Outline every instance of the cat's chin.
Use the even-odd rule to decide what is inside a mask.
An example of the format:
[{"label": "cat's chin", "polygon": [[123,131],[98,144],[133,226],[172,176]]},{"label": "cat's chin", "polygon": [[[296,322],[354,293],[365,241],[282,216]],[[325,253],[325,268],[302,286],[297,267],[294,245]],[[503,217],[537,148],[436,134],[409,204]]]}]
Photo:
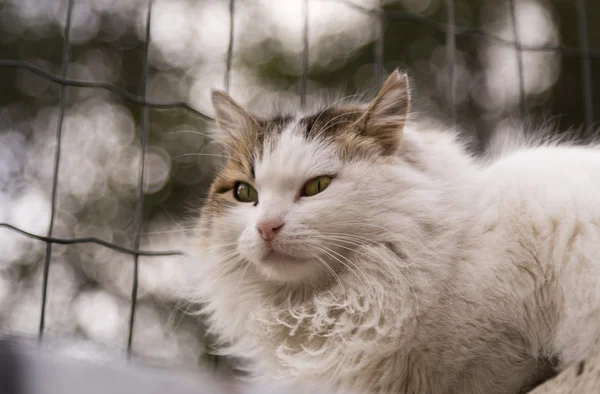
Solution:
[{"label": "cat's chin", "polygon": [[260,261],[264,264],[285,264],[283,265],[292,264],[306,264],[308,260],[290,256],[286,254],[272,250],[266,254]]},{"label": "cat's chin", "polygon": [[257,262],[261,272],[270,279],[280,282],[291,283],[296,283],[311,279],[317,273],[318,269],[314,262],[309,259],[295,257],[271,250]]}]

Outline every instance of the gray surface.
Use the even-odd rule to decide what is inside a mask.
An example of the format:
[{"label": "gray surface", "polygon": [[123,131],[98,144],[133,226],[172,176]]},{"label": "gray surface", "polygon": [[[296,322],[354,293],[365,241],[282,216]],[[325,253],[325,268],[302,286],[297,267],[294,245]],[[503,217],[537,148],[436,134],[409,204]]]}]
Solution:
[{"label": "gray surface", "polygon": [[[34,341],[11,338],[8,349],[2,341],[0,356],[0,380],[0,394],[195,394],[315,394],[330,394],[334,392],[320,385],[311,385],[309,381],[305,387],[286,387],[274,384],[267,385],[242,383],[234,380],[231,374],[222,371],[213,373],[188,370],[176,370],[163,367],[154,367],[142,364],[138,361],[129,362],[124,358],[102,348],[88,348],[75,341],[45,341],[41,346]],[[16,370],[21,389],[15,391],[7,388],[10,380],[5,377]]]},{"label": "gray surface", "polygon": [[197,373],[156,368],[129,363],[123,359],[105,360],[101,362],[87,361],[65,355],[58,351],[38,346],[33,343],[20,342],[13,342],[18,362],[21,385],[24,394],[138,394],[193,394],[216,393],[238,393],[230,379],[228,383],[222,376],[219,380],[215,377],[208,374]]}]

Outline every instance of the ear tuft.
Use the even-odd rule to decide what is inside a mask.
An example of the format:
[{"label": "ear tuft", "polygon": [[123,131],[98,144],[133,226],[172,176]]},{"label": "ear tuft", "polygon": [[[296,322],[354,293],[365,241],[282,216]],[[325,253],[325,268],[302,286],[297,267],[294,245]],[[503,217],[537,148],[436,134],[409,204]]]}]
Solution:
[{"label": "ear tuft", "polygon": [[218,128],[222,132],[216,138],[226,146],[229,146],[232,142],[242,140],[245,134],[256,128],[258,121],[225,92],[218,90],[212,90],[211,95],[212,102],[215,112],[215,118]]},{"label": "ear tuft", "polygon": [[402,132],[408,116],[410,103],[409,82],[406,74],[402,74],[396,69],[387,79],[376,97],[371,103],[364,114],[361,119],[366,134],[377,139],[380,142],[385,154],[392,154],[396,152],[400,146],[402,138]]}]

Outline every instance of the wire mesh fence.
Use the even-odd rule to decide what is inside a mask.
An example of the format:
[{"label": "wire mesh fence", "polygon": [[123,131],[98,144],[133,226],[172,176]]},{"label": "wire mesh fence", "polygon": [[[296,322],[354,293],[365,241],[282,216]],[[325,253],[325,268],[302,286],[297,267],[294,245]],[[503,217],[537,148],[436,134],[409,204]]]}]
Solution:
[{"label": "wire mesh fence", "polygon": [[[74,5],[79,0],[69,0],[66,8],[61,73],[56,75],[28,62],[12,59],[0,59],[0,68],[20,69],[60,85],[59,113],[51,183],[51,206],[48,231],[45,235],[31,233],[8,223],[0,223],[0,226],[46,244],[45,249],[38,337],[42,339],[46,330],[47,296],[52,290],[49,286],[49,274],[52,269],[52,245],[57,244],[65,245],[91,243],[131,256],[133,279],[131,286],[128,332],[126,340],[128,354],[131,355],[135,342],[134,331],[138,293],[138,283],[140,256],[166,256],[183,254],[178,250],[150,251],[140,249],[143,220],[145,169],[144,165],[148,142],[149,109],[167,109],[180,108],[205,120],[212,120],[209,116],[183,102],[160,102],[148,99],[149,51],[151,40],[151,24],[154,2],[150,0],[145,11],[145,37],[142,63],[138,65],[141,75],[141,83],[136,94],[111,83],[81,80],[69,78],[69,63],[72,49],[70,38]],[[64,120],[68,101],[69,87],[107,90],[140,107],[140,142],[141,151],[137,184],[137,204],[132,245],[121,245],[94,237],[64,238],[54,236],[54,226],[58,196],[57,188],[61,162],[61,150],[63,139]],[[446,22],[441,22],[414,13],[385,9],[383,0],[377,0],[377,8],[370,8],[345,0],[302,0],[302,53],[298,61],[301,65],[300,97],[302,107],[306,106],[309,92],[309,16],[313,2],[329,1],[337,2],[371,17],[375,42],[373,47],[374,79],[376,85],[380,85],[384,76],[385,44],[384,27],[388,24],[408,21],[415,22],[432,27],[445,35],[446,56],[448,60],[447,77],[448,81],[447,90],[448,116],[453,122],[457,121],[456,105],[457,73],[455,54],[457,37],[468,36],[515,49],[519,90],[519,110],[521,119],[526,119],[528,110],[524,84],[523,54],[527,52],[555,52],[565,56],[575,56],[581,60],[581,84],[584,119],[583,124],[587,130],[595,124],[591,62],[600,59],[600,48],[590,48],[585,0],[576,0],[573,5],[577,10],[579,46],[575,47],[560,45],[546,45],[536,46],[521,44],[517,21],[515,0],[508,0],[512,22],[514,42],[475,27],[458,25],[455,21],[455,0],[444,0]],[[224,87],[229,92],[233,57],[235,52],[235,22],[236,0],[229,0],[229,38],[225,61]]]}]

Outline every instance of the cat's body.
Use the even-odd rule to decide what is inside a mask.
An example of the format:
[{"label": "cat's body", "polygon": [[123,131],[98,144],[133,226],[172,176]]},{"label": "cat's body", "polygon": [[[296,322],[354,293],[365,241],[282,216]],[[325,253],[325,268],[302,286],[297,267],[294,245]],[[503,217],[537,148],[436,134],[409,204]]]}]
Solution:
[{"label": "cat's body", "polygon": [[[594,148],[555,146],[528,147],[486,162],[472,158],[452,135],[409,125],[404,130],[406,82],[395,73],[369,108],[318,112],[317,117],[279,119],[275,123],[252,120],[237,107],[219,114],[231,160],[217,178],[203,212],[196,246],[201,259],[195,262],[202,275],[195,288],[214,333],[226,344],[222,352],[250,360],[249,369],[259,377],[282,379],[290,383],[324,383],[362,393],[516,393],[531,386],[555,367],[560,368],[600,349],[600,151]],[[237,202],[227,196],[240,182],[251,182],[257,192],[254,204]],[[330,184],[311,196],[302,195],[308,181],[323,174],[332,175]],[[265,219],[275,238],[265,238]],[[347,117],[334,131],[327,127]],[[233,124],[244,130],[235,136]],[[311,135],[311,127],[322,130]]]}]

